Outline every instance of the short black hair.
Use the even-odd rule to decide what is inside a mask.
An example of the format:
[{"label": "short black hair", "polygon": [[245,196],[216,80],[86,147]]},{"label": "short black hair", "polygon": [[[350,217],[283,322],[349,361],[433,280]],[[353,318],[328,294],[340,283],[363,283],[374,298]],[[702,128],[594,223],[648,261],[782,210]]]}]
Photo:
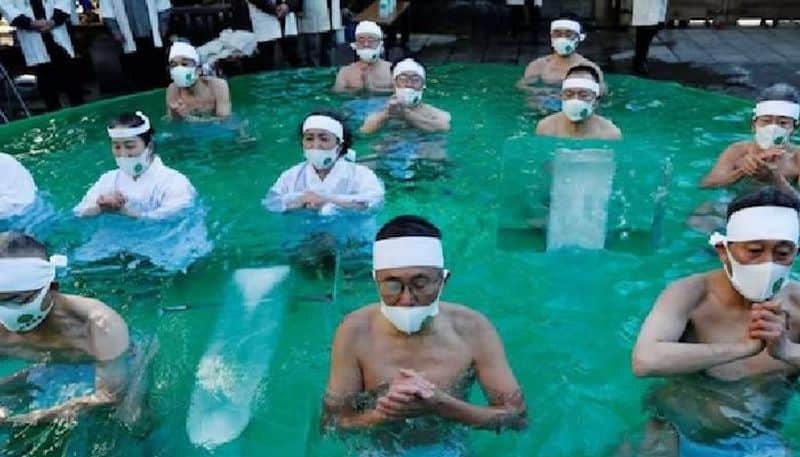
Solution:
[{"label": "short black hair", "polygon": [[45,246],[34,238],[23,233],[10,231],[0,233],[0,258],[10,258],[31,257],[47,259],[47,251]]},{"label": "short black hair", "polygon": [[[126,112],[114,119],[108,124],[108,128],[123,127],[138,127],[144,124],[145,122],[139,115],[133,112]],[[144,142],[147,146],[151,143],[155,131],[151,123],[150,129],[146,132],[138,135]]]},{"label": "short black hair", "polygon": [[376,241],[378,241],[392,238],[412,236],[441,238],[441,231],[433,224],[427,220],[419,216],[413,215],[402,215],[392,219],[381,227],[376,236]]},{"label": "short black hair", "polygon": [[566,74],[565,79],[569,77],[571,74],[583,72],[589,73],[597,83],[600,83],[600,75],[596,68],[592,66],[588,65],[577,65],[572,67],[568,70]]},{"label": "short black hair", "polygon": [[343,127],[343,139],[341,144],[342,146],[340,150],[340,156],[347,154],[348,149],[350,149],[352,145],[352,131],[346,124],[344,116],[335,111],[329,110],[316,110],[304,117],[298,128],[299,135],[302,142],[303,132],[303,124],[308,117],[316,115],[331,117],[341,123]]},{"label": "short black hair", "polygon": [[738,211],[748,208],[766,206],[773,206],[790,208],[800,212],[800,200],[795,196],[782,191],[773,186],[766,186],[754,192],[740,196],[729,204],[727,210],[727,219],[730,219],[731,215]]},{"label": "short black hair", "polygon": [[800,96],[796,88],[786,83],[778,83],[762,90],[758,98],[758,102],[769,101],[787,101],[793,103],[800,103]]}]

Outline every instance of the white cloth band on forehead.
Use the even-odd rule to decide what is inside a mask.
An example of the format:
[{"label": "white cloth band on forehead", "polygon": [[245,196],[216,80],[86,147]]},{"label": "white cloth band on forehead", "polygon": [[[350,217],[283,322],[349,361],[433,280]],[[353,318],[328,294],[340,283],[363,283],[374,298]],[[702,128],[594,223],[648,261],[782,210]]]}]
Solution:
[{"label": "white cloth band on forehead", "polygon": [[441,240],[433,237],[415,237],[411,236],[393,238],[377,241],[373,244],[373,267],[374,271],[393,268],[420,267],[431,267],[444,268],[444,258]]},{"label": "white cloth band on forehead", "polygon": [[772,100],[770,101],[765,101],[757,103],[754,113],[755,117],[768,115],[788,117],[793,119],[796,121],[800,120],[800,105],[792,102],[780,100]]},{"label": "white cloth band on forehead", "polygon": [[187,43],[183,42],[175,42],[170,48],[168,60],[171,61],[177,58],[186,58],[194,61],[198,66],[200,63],[200,59],[197,50],[191,45]]},{"label": "white cloth band on forehead", "polygon": [[9,292],[16,292],[29,291],[41,289],[47,286],[55,279],[56,273],[56,269],[66,267],[68,259],[64,256],[56,255],[47,260],[33,257],[9,258],[0,258],[0,292],[4,293]]},{"label": "white cloth band on forehead", "polygon": [[798,218],[798,212],[791,208],[771,206],[761,206],[742,209],[732,214],[727,224],[725,236],[715,233],[710,237],[709,243],[713,245],[728,242],[736,242],[762,240],[784,240],[797,243],[800,236],[800,222]]},{"label": "white cloth band on forehead", "polygon": [[564,80],[562,84],[562,90],[571,89],[584,89],[592,91],[596,95],[598,95],[600,91],[599,84],[591,80],[583,78],[570,78]]},{"label": "white cloth band on forehead", "polygon": [[426,79],[426,75],[425,70],[422,66],[412,59],[408,58],[401,61],[396,64],[393,70],[393,79],[396,79],[401,73],[405,73],[409,72],[414,73],[420,76],[423,80]]},{"label": "white cloth band on forehead", "polygon": [[135,114],[145,122],[142,125],[134,127],[125,127],[121,126],[117,127],[110,127],[107,129],[109,137],[113,139],[131,138],[148,132],[151,128],[151,126],[149,118],[138,110]]},{"label": "white cloth band on forehead", "polygon": [[364,35],[369,35],[378,37],[380,39],[384,38],[383,37],[381,28],[374,22],[370,21],[360,21],[355,30],[355,36]]},{"label": "white cloth band on forehead", "polygon": [[576,32],[577,34],[581,34],[581,25],[577,22],[572,20],[562,19],[551,21],[550,27],[550,31],[559,30],[570,30]]},{"label": "white cloth band on forehead", "polygon": [[341,143],[344,139],[344,127],[342,123],[332,117],[323,115],[311,115],[304,121],[302,130],[305,132],[310,129],[320,129],[325,130],[333,134]]}]

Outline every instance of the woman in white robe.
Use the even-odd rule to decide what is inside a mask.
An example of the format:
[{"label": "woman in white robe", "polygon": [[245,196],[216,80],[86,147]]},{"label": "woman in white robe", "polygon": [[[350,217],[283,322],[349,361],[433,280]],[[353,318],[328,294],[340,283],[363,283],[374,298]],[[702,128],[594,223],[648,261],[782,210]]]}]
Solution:
[{"label": "woman in white robe", "polygon": [[107,172],[93,185],[73,211],[78,217],[88,217],[106,213],[119,214],[134,218],[151,219],[165,219],[193,205],[196,198],[196,191],[187,178],[179,172],[166,166],[155,153],[154,134],[149,118],[140,112],[133,114],[125,114],[114,120],[107,129],[112,142],[112,149],[118,168]]}]

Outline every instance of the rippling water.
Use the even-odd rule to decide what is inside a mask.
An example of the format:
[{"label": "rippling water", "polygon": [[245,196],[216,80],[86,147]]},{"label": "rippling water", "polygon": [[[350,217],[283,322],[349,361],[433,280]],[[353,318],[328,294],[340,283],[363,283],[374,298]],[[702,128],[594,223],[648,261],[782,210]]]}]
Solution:
[{"label": "rippling water", "polygon": [[[511,364],[525,391],[532,421],[524,433],[469,432],[469,441],[475,455],[609,456],[625,437],[639,438],[648,413],[641,406],[651,382],[634,379],[629,368],[630,351],[642,320],[659,291],[672,279],[717,266],[705,248],[705,237],[686,228],[683,221],[697,204],[719,195],[697,190],[696,184],[726,144],[748,136],[750,102],[669,84],[612,76],[600,111],[622,128],[626,140],[618,143],[586,142],[579,146],[614,148],[616,172],[609,211],[608,250],[543,252],[543,235],[530,227],[546,210],[550,181],[549,162],[556,147],[579,147],[572,142],[532,137],[539,110],[527,106],[521,93],[511,88],[522,68],[486,65],[452,65],[431,68],[426,99],[454,114],[451,134],[422,137],[411,132],[385,132],[369,137],[356,137],[355,150],[378,169],[387,186],[387,201],[375,224],[399,214],[418,213],[431,219],[443,229],[448,268],[454,273],[444,293],[445,300],[462,302],[487,314],[500,330]],[[334,78],[332,70],[303,70],[237,78],[230,82],[237,119],[225,125],[202,126],[156,121],[157,151],[168,165],[188,175],[202,197],[210,254],[201,256],[184,272],[142,263],[134,253],[100,261],[80,255],[86,248],[87,228],[68,211],[102,172],[114,167],[104,126],[118,112],[139,109],[157,119],[163,112],[163,90],[112,100],[0,127],[2,150],[18,157],[32,172],[43,194],[42,212],[25,224],[55,251],[72,253],[77,259],[62,282],[63,290],[100,298],[120,312],[141,340],[157,339],[159,348],[149,368],[145,423],[129,431],[100,411],[69,427],[48,426],[7,431],[6,455],[203,455],[208,452],[189,443],[186,424],[196,379],[224,389],[257,374],[219,368],[220,358],[206,357],[242,303],[231,292],[238,269],[275,267],[291,261],[286,244],[295,230],[292,219],[266,213],[259,203],[280,172],[301,159],[297,127],[304,114],[315,108],[344,107],[354,127],[376,100],[349,101],[327,91]],[[319,434],[320,399],[327,377],[330,343],[335,326],[345,313],[377,298],[365,270],[348,268],[340,262],[334,271],[300,268],[288,276],[272,319],[279,320],[279,332],[262,341],[265,372],[254,388],[249,425],[235,442],[215,449],[215,455],[345,455],[349,445]],[[784,431],[788,438],[800,436],[797,405],[791,403]],[[399,146],[397,140],[410,135],[422,144]],[[14,360],[0,364],[3,374],[21,366]],[[482,402],[478,388],[471,397]]]}]

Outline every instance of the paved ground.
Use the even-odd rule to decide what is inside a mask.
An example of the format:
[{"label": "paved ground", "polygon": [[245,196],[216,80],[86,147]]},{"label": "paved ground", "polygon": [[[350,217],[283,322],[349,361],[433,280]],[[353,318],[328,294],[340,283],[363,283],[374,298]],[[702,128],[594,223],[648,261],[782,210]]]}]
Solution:
[{"label": "paved ground", "polygon": [[[732,27],[724,29],[709,28],[701,25],[682,29],[671,29],[660,31],[651,48],[650,78],[679,81],[686,84],[753,98],[763,88],[777,82],[787,82],[800,88],[800,26],[796,23],[783,23],[778,27]],[[437,36],[414,36],[411,48],[420,48],[416,55],[427,64],[464,61],[469,62],[490,62],[523,65],[534,58],[549,52],[549,46],[541,40],[537,45],[527,35],[523,38],[500,36],[469,40],[446,40]],[[602,66],[608,73],[630,73],[634,34],[625,30],[598,30],[591,32],[579,51]]]}]

